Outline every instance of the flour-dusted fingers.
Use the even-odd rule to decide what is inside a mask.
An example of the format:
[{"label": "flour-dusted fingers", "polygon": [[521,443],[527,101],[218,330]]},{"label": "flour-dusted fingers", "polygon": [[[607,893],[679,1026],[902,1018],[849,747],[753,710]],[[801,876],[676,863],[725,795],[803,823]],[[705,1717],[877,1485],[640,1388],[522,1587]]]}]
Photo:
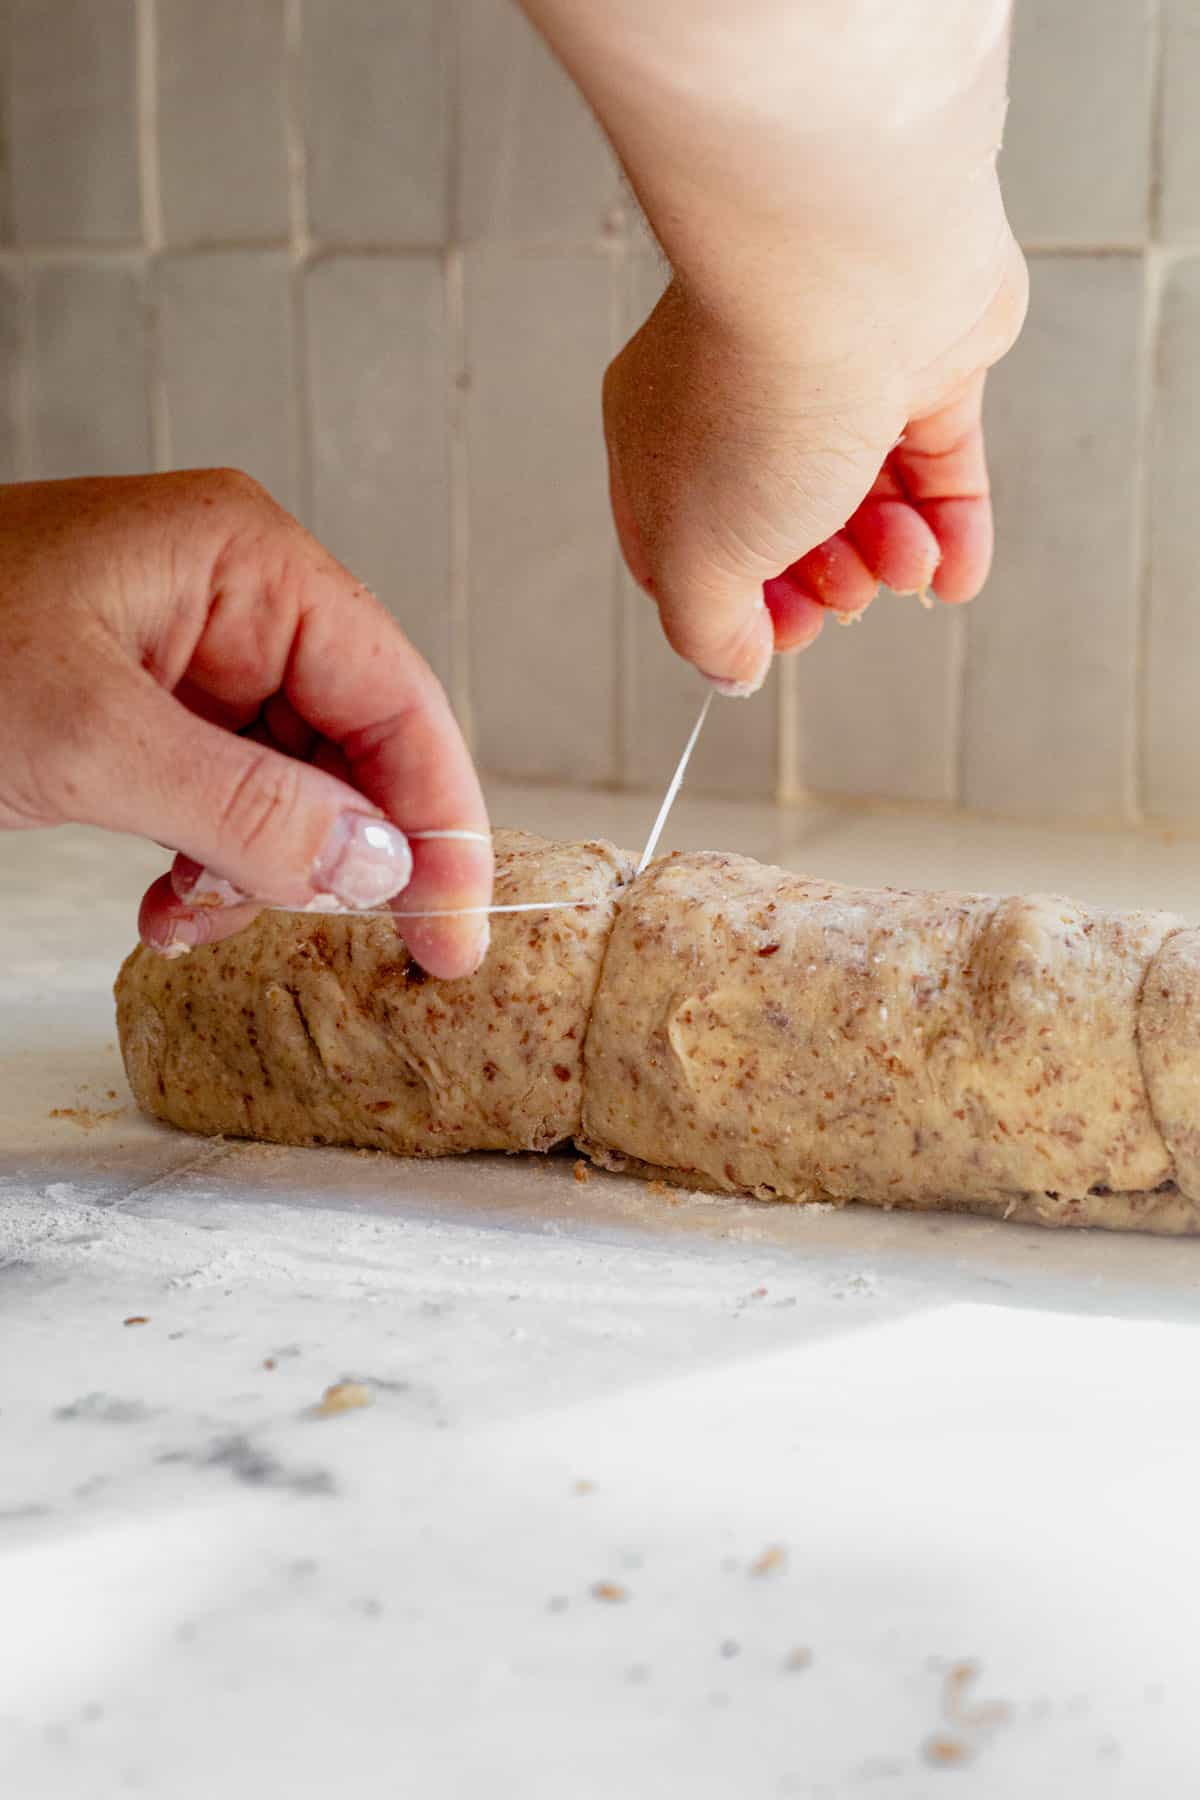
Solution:
[{"label": "flour-dusted fingers", "polygon": [[932,587],[940,600],[954,605],[974,598],[985,582],[992,558],[994,528],[982,425],[982,402],[986,375],[982,371],[970,379],[947,403],[928,415],[912,421],[888,462],[909,503],[919,512],[938,544],[939,560]]},{"label": "flour-dusted fingers", "polygon": [[173,884],[173,873],[158,877],[143,897],[138,914],[138,932],[143,945],[168,957],[177,957],[204,944],[218,942],[245,929],[262,909],[258,902],[222,897],[216,904],[200,905],[181,899]]},{"label": "flour-dusted fingers", "polygon": [[879,583],[896,593],[925,593],[934,582],[943,554],[936,532],[918,509],[899,496],[873,491],[848,521],[845,532]]},{"label": "flour-dusted fingers", "polygon": [[821,633],[828,611],[821,601],[805,584],[797,572],[789,570],[764,584],[764,599],[772,620],[775,647],[781,654],[807,649]]},{"label": "flour-dusted fingers", "polygon": [[863,559],[848,532],[843,530],[833,534],[799,560],[789,572],[830,611],[844,615],[860,616],[878,592],[879,578]]}]

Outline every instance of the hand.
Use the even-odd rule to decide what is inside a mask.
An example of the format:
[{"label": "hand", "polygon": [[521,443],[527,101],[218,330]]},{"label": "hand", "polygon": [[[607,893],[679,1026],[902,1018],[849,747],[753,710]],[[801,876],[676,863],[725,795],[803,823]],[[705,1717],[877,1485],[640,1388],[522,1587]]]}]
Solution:
[{"label": "hand", "polygon": [[1025,267],[1006,221],[995,169],[1006,103],[1008,0],[668,0],[522,0],[603,124],[675,276],[664,298],[607,373],[604,401],[614,515],[629,568],[657,602],[670,643],[705,673],[738,692],[762,682],[773,651],[811,644],[827,612],[860,613],[881,582],[961,602],[979,589],[990,558],[991,520],[980,428],[983,373],[1015,340],[1025,308]]},{"label": "hand", "polygon": [[[750,692],[763,681],[773,652],[804,649],[816,639],[828,613],[856,618],[883,584],[898,592],[934,592],[947,604],[968,601],[980,590],[990,565],[993,533],[981,417],[985,370],[1011,346],[1023,319],[1026,297],[1024,261],[1011,238],[999,258],[1000,281],[977,318],[948,315],[940,326],[947,346],[923,369],[873,366],[869,340],[851,372],[806,361],[804,337],[782,317],[774,334],[742,334],[695,302],[678,279],[607,373],[604,400],[613,511],[625,558],[635,578],[656,602],[671,646],[731,692]],[[897,314],[925,298],[921,286],[896,296]]]},{"label": "hand", "polygon": [[486,951],[492,857],[486,810],[469,755],[439,683],[380,604],[252,480],[233,471],[29,484],[0,492],[0,830],[83,822],[150,837],[182,853],[143,899],[139,923],[143,941],[169,954],[226,936],[250,921],[260,900],[295,907],[378,907],[403,892],[402,911],[475,908],[463,918],[405,921],[403,935],[414,957],[434,975],[461,977],[477,967]]}]

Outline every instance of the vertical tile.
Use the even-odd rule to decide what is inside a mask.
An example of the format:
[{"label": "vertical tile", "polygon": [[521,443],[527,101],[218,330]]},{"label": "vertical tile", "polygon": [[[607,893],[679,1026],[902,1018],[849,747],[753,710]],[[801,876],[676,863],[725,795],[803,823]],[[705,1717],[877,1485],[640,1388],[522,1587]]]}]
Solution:
[{"label": "vertical tile", "polygon": [[157,0],[159,165],[164,225],[168,243],[201,240],[235,241],[288,236],[289,216],[286,157],[286,117],[283,0]]},{"label": "vertical tile", "polygon": [[[655,606],[622,570],[625,650],[622,675],[623,781],[627,786],[652,788],[664,785],[684,744],[706,689],[701,677],[669,648],[661,631]],[[768,799],[775,792],[778,769],[778,682],[773,674],[763,692],[748,701],[719,700],[712,709],[687,775],[688,792]],[[648,244],[630,258],[629,303],[623,338],[637,328],[656,304],[667,278],[666,266]]]},{"label": "vertical tile", "polygon": [[304,93],[309,223],[315,238],[332,243],[359,242],[433,246],[446,241],[449,182],[449,142],[444,5],[441,0],[303,0]]},{"label": "vertical tile", "polygon": [[443,272],[440,257],[424,255],[401,257],[342,257],[321,261],[309,270],[306,282],[307,337],[313,441],[313,529],[381,598],[445,681],[449,662],[448,578],[449,499],[446,395],[448,382]]},{"label": "vertical tile", "polygon": [[1169,240],[1200,238],[1200,117],[1197,113],[1196,96],[1200,88],[1200,13],[1194,0],[1163,0],[1163,19],[1159,226],[1163,236]]},{"label": "vertical tile", "polygon": [[8,40],[6,105],[13,231],[18,242],[120,242],[140,239],[140,198],[137,159],[134,0],[5,0]]},{"label": "vertical tile", "polygon": [[1152,25],[1157,0],[1016,0],[1010,106],[1000,170],[1010,217],[1021,240],[1056,245],[1137,246],[1146,238],[1154,40]]},{"label": "vertical tile", "polygon": [[167,257],[158,264],[159,342],[173,467],[239,466],[263,483],[281,504],[295,510],[292,339],[288,257],[282,252],[237,251]]},{"label": "vertical tile", "polygon": [[1150,599],[1147,652],[1144,761],[1146,810],[1157,815],[1200,818],[1200,732],[1197,722],[1197,696],[1200,691],[1200,609],[1197,605],[1196,571],[1200,566],[1200,516],[1196,501],[1200,462],[1197,420],[1200,416],[1200,261],[1200,256],[1178,264],[1168,275],[1163,301],[1155,397],[1151,468],[1150,557]]},{"label": "vertical tile", "polygon": [[21,392],[23,361],[25,354],[24,333],[25,311],[24,284],[20,273],[8,268],[0,268],[0,483],[14,482],[22,477],[24,462]]},{"label": "vertical tile", "polygon": [[604,782],[614,775],[616,548],[609,514],[600,412],[600,385],[610,342],[610,272],[607,258],[584,253],[526,254],[479,248],[466,256],[466,317],[469,391],[466,400],[473,698],[480,761],[496,774]]},{"label": "vertical tile", "polygon": [[796,670],[799,785],[821,793],[947,804],[956,799],[958,694],[963,619],[960,609],[938,606],[927,612],[913,595],[897,595],[882,591],[858,625],[841,627],[829,620],[816,644],[799,658]]},{"label": "vertical tile", "polygon": [[84,262],[36,264],[30,271],[32,330],[30,354],[33,472],[39,478],[128,473],[147,469],[151,464],[145,330],[144,272],[139,260],[98,258]]},{"label": "vertical tile", "polygon": [[994,576],[968,615],[964,751],[965,797],[969,805],[1010,814],[1081,819],[1124,814],[1130,803],[1137,625],[1136,458],[1143,267],[1140,257],[1035,257],[1029,322],[1017,347],[992,376],[986,417],[997,511],[998,548]]},{"label": "vertical tile", "polygon": [[489,0],[459,0],[456,8],[459,100],[460,229],[464,238],[590,240],[612,228],[621,209],[621,181],[615,158],[584,100],[517,6]]}]

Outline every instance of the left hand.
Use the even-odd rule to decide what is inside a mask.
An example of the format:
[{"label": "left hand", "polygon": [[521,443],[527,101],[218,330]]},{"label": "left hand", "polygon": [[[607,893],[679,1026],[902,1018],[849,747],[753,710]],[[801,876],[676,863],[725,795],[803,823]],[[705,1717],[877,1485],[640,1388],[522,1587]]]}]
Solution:
[{"label": "left hand", "polygon": [[138,926],[145,943],[170,955],[226,936],[248,924],[262,900],[292,907],[381,907],[403,892],[399,910],[467,909],[463,917],[405,920],[404,939],[413,956],[435,976],[464,976],[479,966],[487,947],[493,859],[486,809],[469,755],[440,684],[381,605],[248,476],[219,470],[141,477],[36,483],[0,490],[0,831],[79,821],[148,837],[183,853],[143,899]]}]

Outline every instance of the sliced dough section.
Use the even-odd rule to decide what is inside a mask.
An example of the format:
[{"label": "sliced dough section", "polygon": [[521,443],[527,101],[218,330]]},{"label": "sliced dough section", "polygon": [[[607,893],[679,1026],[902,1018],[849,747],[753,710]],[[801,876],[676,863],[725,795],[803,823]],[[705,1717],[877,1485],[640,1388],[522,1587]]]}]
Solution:
[{"label": "sliced dough section", "polygon": [[1180,921],[1164,914],[1105,913],[1055,898],[1012,899],[843,888],[711,852],[665,859],[638,881],[622,902],[594,1007],[586,1054],[583,1138],[596,1160],[719,1190],[795,1199],[826,1198],[923,1207],[965,1207],[1056,1224],[1107,1224],[1173,1231],[1196,1229],[1193,1209],[1171,1184],[1173,1161],[1150,1107],[1137,1042],[1138,1001],[1148,966]]},{"label": "sliced dough section", "polygon": [[349,1144],[423,1156],[474,1150],[545,1150],[578,1132],[583,1040],[618,892],[631,873],[631,858],[606,843],[557,844],[517,831],[496,833],[497,902],[576,900],[591,903],[568,910],[496,916],[484,968],[463,981],[429,981],[411,959],[393,921],[265,912],[239,936],[170,962],[141,947],[127,959],[116,984],[119,1035],[131,1086],[143,1110],[184,1129],[301,1144]]}]

